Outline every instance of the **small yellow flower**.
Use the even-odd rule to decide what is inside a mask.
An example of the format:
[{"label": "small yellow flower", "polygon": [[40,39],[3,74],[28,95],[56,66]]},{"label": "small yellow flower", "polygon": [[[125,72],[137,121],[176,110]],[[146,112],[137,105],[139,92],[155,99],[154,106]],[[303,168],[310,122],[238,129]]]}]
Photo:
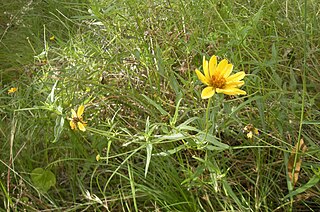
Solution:
[{"label": "small yellow flower", "polygon": [[8,90],[8,94],[14,93],[19,89],[15,87],[13,87]]},{"label": "small yellow flower", "polygon": [[242,71],[237,73],[230,76],[233,69],[233,65],[228,63],[227,59],[223,59],[218,65],[217,62],[217,58],[214,54],[209,61],[205,60],[205,57],[203,57],[203,65],[204,75],[197,69],[195,71],[200,81],[208,86],[202,90],[201,97],[202,99],[206,99],[212,97],[216,93],[223,93],[227,95],[240,95],[238,94],[244,95],[247,93],[237,87],[244,85],[244,81],[240,81],[245,77],[245,72]]},{"label": "small yellow flower", "polygon": [[253,135],[252,131],[249,131],[247,134],[247,138],[252,139]]},{"label": "small yellow flower", "polygon": [[51,40],[49,41],[54,41],[55,40],[55,36],[54,35],[49,38]]},{"label": "small yellow flower", "polygon": [[252,139],[253,135],[256,134],[254,135],[259,135],[259,130],[252,125],[253,124],[248,124],[248,125],[244,127],[244,132],[248,133],[247,134],[247,138]]},{"label": "small yellow flower", "polygon": [[96,156],[96,161],[99,161],[101,157],[100,158],[100,154],[99,154],[97,155]]},{"label": "small yellow flower", "polygon": [[73,130],[77,129],[77,125],[78,127],[81,131],[86,131],[85,127],[87,124],[88,123],[84,121],[82,117],[82,115],[84,111],[84,106],[82,105],[78,107],[77,113],[76,114],[75,110],[71,109],[72,117],[73,118],[69,118],[70,122],[70,126],[72,130]]}]

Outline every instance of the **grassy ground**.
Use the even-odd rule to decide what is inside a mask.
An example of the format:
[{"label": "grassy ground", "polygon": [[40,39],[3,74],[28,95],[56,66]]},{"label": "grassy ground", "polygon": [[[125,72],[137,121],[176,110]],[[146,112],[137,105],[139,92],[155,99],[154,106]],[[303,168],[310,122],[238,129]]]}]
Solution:
[{"label": "grassy ground", "polygon": [[[320,207],[320,127],[320,85],[319,18],[320,4],[315,1],[139,1],[23,0],[11,1],[5,0],[0,7],[0,84],[0,139],[2,146],[0,157],[1,211],[234,211],[319,211]],[[200,95],[203,88],[194,71],[197,67],[201,70],[203,55],[208,59],[215,54],[221,59],[225,58],[234,65],[234,71],[246,71],[245,84],[242,88],[248,93],[244,96],[214,95],[210,101],[201,99]],[[294,186],[289,176],[290,155],[294,147],[302,138],[308,149],[304,152],[294,155],[294,167],[299,166],[300,157],[302,161],[298,182]],[[81,105],[85,105],[83,117],[87,124],[85,132],[70,129],[71,108],[75,110]],[[258,129],[260,135],[254,134],[252,138],[247,137],[246,126]],[[8,90],[14,87],[19,89],[8,95]]]}]

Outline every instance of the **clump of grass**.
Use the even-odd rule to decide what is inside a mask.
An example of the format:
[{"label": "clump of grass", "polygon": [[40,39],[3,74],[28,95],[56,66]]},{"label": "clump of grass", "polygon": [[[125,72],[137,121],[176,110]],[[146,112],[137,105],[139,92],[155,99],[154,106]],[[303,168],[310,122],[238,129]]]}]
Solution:
[{"label": "clump of grass", "polygon": [[[316,183],[319,178],[319,123],[318,66],[318,53],[315,49],[319,39],[314,32],[319,28],[318,17],[313,15],[319,10],[319,5],[310,1],[306,6],[299,2],[209,2],[168,2],[164,3],[135,1],[94,2],[32,1],[21,1],[19,6],[9,2],[5,9],[14,16],[2,20],[12,23],[21,22],[15,26],[0,24],[6,29],[1,38],[1,43],[6,47],[0,54],[2,63],[0,111],[1,115],[0,129],[3,152],[0,159],[1,181],[3,208],[19,210],[32,210],[163,211],[259,211],[316,210],[320,207],[319,198],[319,187]],[[216,95],[209,102],[200,98],[202,87],[193,70],[201,68],[203,55],[208,59],[212,55],[218,55],[220,59],[226,58],[233,64],[236,71],[243,71],[247,74],[243,88],[248,95],[239,97]],[[302,167],[297,185],[293,186],[288,176],[288,157],[300,137],[304,139],[309,151],[303,154]],[[71,109],[75,110],[81,105],[85,105],[83,116],[88,125],[85,132],[70,130]],[[33,178],[35,168],[44,168],[39,178],[46,182],[54,182],[44,192],[43,184]],[[15,93],[6,94],[11,87],[19,87]],[[248,129],[255,130],[251,138],[247,137]],[[29,13],[23,13],[25,5]]]}]

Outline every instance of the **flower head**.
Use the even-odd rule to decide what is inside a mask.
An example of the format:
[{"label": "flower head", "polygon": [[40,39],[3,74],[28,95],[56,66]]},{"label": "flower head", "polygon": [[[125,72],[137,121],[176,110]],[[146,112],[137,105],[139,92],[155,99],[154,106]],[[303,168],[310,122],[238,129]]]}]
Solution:
[{"label": "flower head", "polygon": [[101,158],[100,154],[97,154],[96,157],[96,161],[99,161]]},{"label": "flower head", "polygon": [[8,90],[8,94],[14,93],[19,89],[15,87],[13,87]]},{"label": "flower head", "polygon": [[252,125],[253,124],[248,124],[248,125],[243,128],[245,129],[243,129],[247,136],[247,138],[252,139],[253,135],[256,134],[254,135],[259,135],[259,130]]},{"label": "flower head", "polygon": [[195,71],[198,77],[201,82],[208,86],[202,90],[201,97],[202,99],[206,99],[212,97],[216,93],[223,93],[227,95],[238,95],[240,94],[245,96],[246,92],[238,88],[244,84],[244,81],[240,81],[245,77],[245,72],[242,71],[237,73],[230,76],[233,69],[233,65],[228,63],[227,59],[223,59],[218,65],[217,63],[217,58],[214,54],[209,61],[205,60],[205,57],[203,57],[203,65],[204,75],[197,69]]},{"label": "flower head", "polygon": [[77,127],[82,131],[86,131],[85,127],[87,124],[88,123],[84,121],[82,117],[82,115],[84,111],[84,106],[82,105],[78,107],[77,113],[76,114],[75,110],[71,109],[72,117],[73,118],[69,118],[70,122],[70,126],[72,130],[77,129]]}]

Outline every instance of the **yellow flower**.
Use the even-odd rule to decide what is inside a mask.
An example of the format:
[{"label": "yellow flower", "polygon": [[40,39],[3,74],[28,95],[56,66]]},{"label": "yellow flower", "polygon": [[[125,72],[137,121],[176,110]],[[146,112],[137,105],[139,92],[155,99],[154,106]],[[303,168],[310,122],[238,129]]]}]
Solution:
[{"label": "yellow flower", "polygon": [[252,130],[251,132],[250,130],[247,134],[247,138],[251,139],[253,136]]},{"label": "yellow flower", "polygon": [[244,127],[244,132],[246,132],[247,138],[252,139],[253,135],[256,134],[254,135],[259,135],[259,130],[252,125],[253,124],[248,124],[248,125]]},{"label": "yellow flower", "polygon": [[19,89],[15,87],[13,87],[8,90],[8,94],[14,93]]},{"label": "yellow flower", "polygon": [[55,40],[55,36],[54,35],[49,38],[51,40],[49,41],[54,41]]},{"label": "yellow flower", "polygon": [[204,76],[197,68],[195,71],[198,77],[201,82],[208,86],[202,90],[201,97],[202,99],[206,99],[212,97],[216,93],[223,93],[229,95],[238,95],[240,94],[245,96],[246,92],[238,88],[244,84],[244,81],[240,81],[245,77],[245,72],[242,71],[237,73],[230,76],[233,69],[233,65],[228,63],[227,59],[223,59],[218,65],[217,62],[217,58],[214,54],[209,61],[205,60],[205,57],[203,57],[203,64]]},{"label": "yellow flower", "polygon": [[72,130],[77,129],[77,125],[78,127],[81,131],[86,131],[85,127],[87,124],[88,123],[84,121],[82,117],[82,115],[84,111],[84,106],[82,105],[78,107],[77,113],[76,114],[75,110],[71,109],[72,116],[71,120],[69,117],[70,122],[70,126]]},{"label": "yellow flower", "polygon": [[257,135],[259,135],[259,130],[256,128],[254,128],[253,132]]}]

